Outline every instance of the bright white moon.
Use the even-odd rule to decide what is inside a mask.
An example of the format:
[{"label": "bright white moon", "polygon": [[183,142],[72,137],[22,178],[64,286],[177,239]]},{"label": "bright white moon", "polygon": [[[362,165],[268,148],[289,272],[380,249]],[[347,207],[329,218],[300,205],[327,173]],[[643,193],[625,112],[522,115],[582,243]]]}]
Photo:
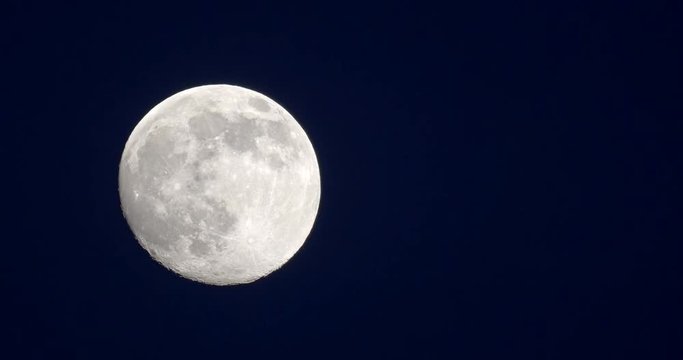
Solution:
[{"label": "bright white moon", "polygon": [[311,231],[318,209],[321,191],[319,169],[314,150],[305,132],[291,115],[277,103],[260,93],[236,86],[224,85],[210,85],[192,88],[175,94],[154,107],[137,125],[126,143],[119,169],[119,191],[124,214],[139,243],[160,263],[184,277],[208,284],[221,285],[248,283],[267,275],[287,262],[300,248]]}]

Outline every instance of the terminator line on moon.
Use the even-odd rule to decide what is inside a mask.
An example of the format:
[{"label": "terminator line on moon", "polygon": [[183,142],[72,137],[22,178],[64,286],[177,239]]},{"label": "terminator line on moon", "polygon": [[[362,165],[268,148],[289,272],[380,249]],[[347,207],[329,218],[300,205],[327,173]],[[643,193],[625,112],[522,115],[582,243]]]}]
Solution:
[{"label": "terminator line on moon", "polygon": [[232,85],[209,85],[192,88],[178,93],[163,101],[146,114],[132,132],[125,146],[119,168],[119,191],[123,212],[139,243],[160,263],[184,277],[208,284],[221,285],[248,283],[265,276],[283,265],[298,251],[311,231],[318,209],[321,190],[319,168],[314,150],[305,132],[291,115],[277,103],[258,92]]}]

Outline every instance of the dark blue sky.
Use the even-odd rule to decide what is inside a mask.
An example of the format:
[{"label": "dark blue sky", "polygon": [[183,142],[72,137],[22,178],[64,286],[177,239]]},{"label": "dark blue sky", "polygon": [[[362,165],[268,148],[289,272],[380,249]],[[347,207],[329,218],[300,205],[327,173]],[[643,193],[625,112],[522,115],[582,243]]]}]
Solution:
[{"label": "dark blue sky", "polygon": [[[164,2],[154,6],[132,1],[75,5],[14,1],[3,6],[0,28],[3,97],[3,241],[0,352],[2,359],[262,358],[489,359],[683,359],[682,145],[683,125],[683,5],[674,1],[464,2],[441,6],[403,1],[301,5],[290,2]],[[309,134],[319,157],[323,195],[317,221],[307,243],[285,267],[254,284],[234,287],[212,287],[182,279],[155,263],[135,240],[122,215],[117,192],[117,167],[128,133],[152,106],[174,93],[195,85],[232,83],[265,93],[289,110]]]}]

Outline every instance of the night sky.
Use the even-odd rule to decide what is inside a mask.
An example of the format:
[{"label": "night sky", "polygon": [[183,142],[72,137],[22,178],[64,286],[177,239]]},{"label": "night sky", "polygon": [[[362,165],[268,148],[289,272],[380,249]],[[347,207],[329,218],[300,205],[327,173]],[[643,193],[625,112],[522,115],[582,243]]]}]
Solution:
[{"label": "night sky", "polygon": [[[479,1],[430,3],[401,1],[351,3],[237,2],[88,2],[82,5],[12,0],[0,10],[3,162],[0,358],[7,359],[333,359],[683,359],[683,145],[683,4],[676,1]],[[118,166],[125,142],[135,125],[153,106],[174,93],[198,85],[225,83],[263,92],[287,109],[305,129],[315,148],[321,170],[322,194],[318,218],[306,243],[286,266],[253,284],[217,288],[186,280],[158,265],[137,243],[122,214],[118,193]]]}]

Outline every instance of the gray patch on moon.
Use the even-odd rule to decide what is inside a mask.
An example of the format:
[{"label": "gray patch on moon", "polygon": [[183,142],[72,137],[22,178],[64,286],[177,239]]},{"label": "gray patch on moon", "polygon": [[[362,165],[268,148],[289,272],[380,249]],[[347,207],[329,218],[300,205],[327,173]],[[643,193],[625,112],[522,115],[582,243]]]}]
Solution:
[{"label": "gray patch on moon", "polygon": [[237,217],[225,209],[223,203],[208,196],[202,196],[201,199],[205,205],[202,209],[196,209],[197,213],[193,215],[197,221],[201,223],[203,219],[207,229],[214,233],[225,235],[229,234],[234,230],[238,220]]},{"label": "gray patch on moon", "polygon": [[[162,197],[158,200],[150,199],[144,199],[139,202],[135,212],[130,214],[136,216],[136,222],[140,225],[142,238],[147,242],[164,251],[178,251],[174,247],[182,237],[192,239],[190,250],[198,251],[208,250],[203,255],[212,253],[222,247],[223,237],[230,234],[234,231],[238,220],[236,216],[229,212],[218,202],[210,198],[202,196],[196,199],[175,203],[171,200]],[[161,202],[173,204],[164,214],[160,214],[154,203]]]},{"label": "gray patch on moon", "polygon": [[248,100],[248,104],[252,106],[255,109],[262,112],[266,112],[270,111],[270,107],[267,102],[263,99],[257,97],[253,97]]},{"label": "gray patch on moon", "polygon": [[138,237],[144,239],[144,242],[164,251],[171,251],[173,246],[177,241],[177,234],[183,230],[181,226],[174,226],[174,216],[164,216],[158,213],[155,204],[158,200],[152,199],[148,197],[143,197],[136,202],[136,206],[134,206],[129,210],[133,223],[132,225],[137,226],[139,230]]},{"label": "gray patch on moon", "polygon": [[283,168],[286,164],[284,160],[280,156],[273,154],[267,156],[267,163],[273,168],[278,170]]},{"label": "gray patch on moon", "polygon": [[212,251],[211,247],[209,246],[207,242],[202,241],[198,239],[193,239],[190,246],[189,247],[189,251],[193,254],[197,256],[202,256],[210,254]]},{"label": "gray patch on moon", "polygon": [[177,171],[183,164],[187,157],[187,153],[174,153],[179,137],[178,130],[167,126],[163,126],[150,131],[145,142],[138,150],[138,158],[147,159],[151,159],[142,163],[139,170],[145,178],[154,178],[167,175],[171,172]]},{"label": "gray patch on moon", "polygon": [[206,157],[208,158],[201,158],[194,161],[189,165],[189,167],[191,178],[187,184],[187,188],[194,193],[201,193],[206,189],[207,183],[216,179],[216,175],[215,172],[207,167],[207,162],[212,158]]},{"label": "gray patch on moon", "polygon": [[286,146],[290,146],[291,142],[290,127],[286,124],[282,122],[268,122],[265,126],[265,133],[277,143]]},{"label": "gray patch on moon", "polygon": [[252,151],[255,152],[256,148],[255,138],[260,135],[259,128],[255,125],[253,121],[238,116],[239,121],[229,124],[223,136],[224,143],[233,149],[240,152]]},{"label": "gray patch on moon", "polygon": [[[255,159],[260,159],[274,169],[280,170],[287,166],[288,161],[299,159],[299,152],[294,150],[290,126],[283,121],[267,121],[247,118],[238,114],[233,114],[229,118],[218,113],[208,112],[193,116],[188,122],[191,133],[199,140],[203,142],[219,137],[226,146],[240,153],[251,152]],[[278,149],[266,151],[265,153],[259,149],[256,139],[263,136],[269,138]],[[257,98],[249,98],[249,105],[262,111],[269,111],[270,107],[265,100]],[[205,180],[202,174],[197,174],[196,181],[200,182]],[[197,159],[202,161],[206,158],[200,154]],[[290,154],[284,157],[283,153]]]},{"label": "gray patch on moon", "polygon": [[203,140],[218,136],[228,128],[229,124],[226,118],[220,114],[208,112],[196,115],[189,119],[188,123],[191,131],[194,136],[201,140]]}]

